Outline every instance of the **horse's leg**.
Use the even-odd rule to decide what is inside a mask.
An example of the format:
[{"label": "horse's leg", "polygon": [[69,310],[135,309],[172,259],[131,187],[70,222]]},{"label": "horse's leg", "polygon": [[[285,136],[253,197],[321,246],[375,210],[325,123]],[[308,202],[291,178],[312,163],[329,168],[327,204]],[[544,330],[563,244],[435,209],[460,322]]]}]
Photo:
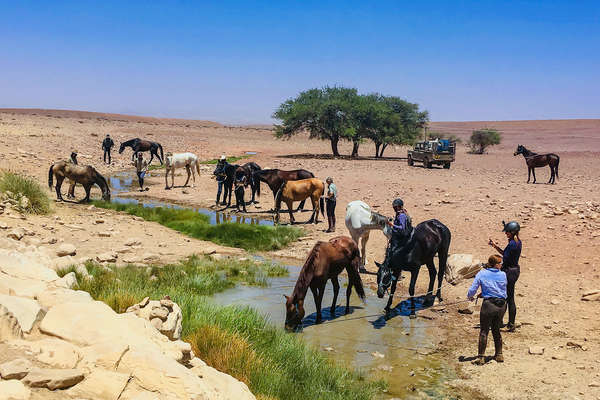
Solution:
[{"label": "horse's leg", "polygon": [[306,222],[311,223],[315,222],[316,225],[315,219],[318,220],[318,199],[316,203],[312,196],[311,195],[311,199],[313,211],[310,218],[310,219]]},{"label": "horse's leg", "polygon": [[68,192],[68,198],[75,198],[74,192],[76,183],[75,181],[71,181],[70,184]]},{"label": "horse's leg", "polygon": [[316,304],[317,314],[316,324],[320,324],[322,322],[322,318],[321,309],[322,301],[325,289],[326,281],[324,281],[324,282],[318,289],[318,295],[316,300]]},{"label": "horse's leg", "polygon": [[335,317],[335,314],[337,299],[340,287],[338,279],[337,275],[336,277],[331,278],[331,280],[333,287],[333,295],[334,293],[332,305],[330,311],[332,318]]},{"label": "horse's leg", "polygon": [[386,306],[384,310],[385,310],[386,314],[389,314],[391,309],[391,305],[393,300],[393,296],[394,296],[397,284],[397,280],[393,280],[391,286],[390,291],[390,295]]},{"label": "horse's leg", "polygon": [[371,232],[367,230],[365,234],[364,233],[362,237],[361,250],[361,255],[363,268],[365,267],[367,263],[366,256],[366,245],[369,239],[370,233]]},{"label": "horse's leg", "polygon": [[193,182],[192,187],[195,187],[195,177],[194,166],[190,166],[190,167],[192,174]]},{"label": "horse's leg", "polygon": [[86,185],[84,185],[84,187],[86,194],[85,198],[80,201],[80,203],[90,202],[90,198],[91,186],[93,185],[88,184]]},{"label": "horse's leg", "polygon": [[186,168],[187,176],[186,182],[185,182],[184,186],[185,188],[188,184],[190,177],[190,169],[189,165],[186,165],[185,168]]},{"label": "horse's leg", "polygon": [[411,277],[410,282],[409,291],[411,306],[411,313],[409,317],[412,319],[416,318],[415,309],[415,301],[414,297],[415,287],[418,276],[419,268],[421,267],[417,267],[411,271]]},{"label": "horse's leg", "polygon": [[63,201],[62,195],[61,192],[61,188],[64,178],[57,175],[55,190],[57,195],[57,200],[62,201]]},{"label": "horse's leg", "polygon": [[153,159],[154,155],[155,154],[151,151],[150,150],[151,157],[149,163],[148,161],[148,165],[150,165]]},{"label": "horse's leg", "polygon": [[533,184],[537,183],[536,182],[535,167],[532,168],[533,180]]},{"label": "horse's leg", "polygon": [[553,184],[554,182],[554,169],[550,165],[549,163],[550,173],[551,171],[550,176],[550,178],[548,182],[549,184]]},{"label": "horse's leg", "polygon": [[532,168],[528,166],[528,178],[527,183],[530,183],[531,176],[531,172]]},{"label": "horse's leg", "polygon": [[435,300],[433,293],[434,286],[437,273],[433,259],[430,259],[426,264],[426,265],[428,269],[430,279],[428,289],[428,291],[426,295],[426,299],[429,301],[433,296],[434,302]]},{"label": "horse's leg", "polygon": [[290,224],[294,224],[295,223],[295,219],[294,219],[292,207],[293,207],[293,201],[287,200],[285,201],[287,206],[290,217]]},{"label": "horse's leg", "polygon": [[350,311],[350,306],[349,304],[353,285],[351,281],[349,280],[347,287],[346,294],[346,303],[345,314],[348,314]]},{"label": "horse's leg", "polygon": [[166,167],[165,170],[165,189],[168,190],[170,189],[168,185],[168,176],[170,171],[169,168]]}]

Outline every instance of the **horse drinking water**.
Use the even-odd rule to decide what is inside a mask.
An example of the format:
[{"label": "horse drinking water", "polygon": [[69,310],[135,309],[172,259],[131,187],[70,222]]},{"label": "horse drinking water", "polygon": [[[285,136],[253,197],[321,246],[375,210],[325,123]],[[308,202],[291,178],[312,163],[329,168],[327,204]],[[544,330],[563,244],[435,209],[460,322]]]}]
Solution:
[{"label": "horse drinking water", "polygon": [[389,255],[382,264],[376,263],[378,267],[377,280],[378,285],[377,296],[382,299],[387,290],[391,287],[389,299],[385,308],[386,314],[389,314],[398,279],[400,278],[401,271],[409,271],[411,275],[409,290],[411,309],[410,318],[415,318],[414,290],[421,265],[425,264],[428,268],[430,279],[427,296],[429,300],[433,293],[436,270],[433,259],[437,252],[439,259],[439,264],[437,273],[438,283],[437,296],[440,302],[442,301],[441,288],[443,277],[445,272],[451,238],[451,232],[446,226],[436,219],[431,219],[418,224],[411,232],[409,237],[390,250]]},{"label": "horse drinking water", "polygon": [[555,178],[558,179],[558,170],[560,159],[558,155],[553,153],[539,154],[526,149],[523,145],[518,145],[517,149],[514,154],[514,156],[521,154],[524,156],[528,170],[528,178],[527,183],[530,182],[531,175],[533,172],[533,183],[536,184],[535,168],[549,165],[551,174],[550,177],[549,184],[555,184]]},{"label": "horse drinking water", "polygon": [[[137,156],[137,152],[143,152],[150,151],[151,155],[150,160],[148,164],[152,164],[151,163],[155,154],[159,160],[161,165],[163,164],[163,148],[159,143],[141,139],[139,138],[135,138],[121,143],[119,150],[119,154],[122,154],[126,147],[130,147],[133,151],[132,158],[132,162]],[[158,150],[160,150],[160,155],[158,154]]]},{"label": "horse drinking water", "polygon": [[56,188],[57,200],[62,201],[61,188],[63,182],[65,178],[80,184],[84,187],[86,194],[85,198],[80,202],[89,202],[91,187],[95,184],[99,186],[102,192],[102,199],[106,201],[110,201],[110,189],[104,177],[91,166],[84,166],[76,165],[63,161],[61,161],[51,165],[49,169],[48,184],[51,190],[52,188],[54,175],[56,178]]},{"label": "horse drinking water", "polygon": [[312,292],[316,307],[316,324],[321,323],[322,319],[321,310],[321,305],[327,281],[331,279],[334,294],[333,301],[330,309],[331,315],[335,316],[336,303],[340,287],[338,279],[338,275],[345,269],[348,275],[348,284],[346,292],[346,314],[350,312],[349,303],[353,286],[361,300],[365,301],[365,293],[358,270],[360,263],[360,255],[356,243],[350,238],[346,236],[340,236],[331,239],[327,242],[320,241],[315,244],[308,256],[300,273],[291,297],[286,296],[286,312],[285,329],[294,331],[301,324],[305,314],[304,305],[304,300],[309,287]]}]

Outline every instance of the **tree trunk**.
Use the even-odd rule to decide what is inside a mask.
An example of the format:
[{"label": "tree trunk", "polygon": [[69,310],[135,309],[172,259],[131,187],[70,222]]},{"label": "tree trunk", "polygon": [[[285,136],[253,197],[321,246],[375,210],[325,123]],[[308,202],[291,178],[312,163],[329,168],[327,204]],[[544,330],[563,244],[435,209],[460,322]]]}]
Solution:
[{"label": "tree trunk", "polygon": [[387,144],[383,144],[381,150],[379,157],[381,158],[383,157],[383,153],[386,148],[389,145]]},{"label": "tree trunk", "polygon": [[376,150],[375,155],[376,158],[379,158],[379,149],[381,145],[381,143],[377,142],[375,142],[375,146]]},{"label": "tree trunk", "polygon": [[335,135],[331,137],[331,145],[333,156],[339,156],[338,145],[339,140],[339,136]]},{"label": "tree trunk", "polygon": [[358,157],[358,153],[359,143],[360,142],[356,141],[353,143],[353,147],[351,157]]}]

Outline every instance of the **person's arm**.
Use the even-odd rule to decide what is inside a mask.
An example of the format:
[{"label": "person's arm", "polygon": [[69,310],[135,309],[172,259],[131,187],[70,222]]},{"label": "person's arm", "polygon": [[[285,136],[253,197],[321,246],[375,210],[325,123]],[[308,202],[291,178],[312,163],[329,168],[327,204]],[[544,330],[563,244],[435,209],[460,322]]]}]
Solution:
[{"label": "person's arm", "polygon": [[503,255],[503,251],[505,251],[501,248],[490,238],[488,244],[493,248],[501,255]]},{"label": "person's arm", "polygon": [[406,226],[406,214],[400,214],[398,218],[398,224],[395,224],[394,222],[390,223],[390,225],[395,232],[399,232],[404,230]]},{"label": "person's arm", "polygon": [[475,277],[475,278],[471,286],[468,291],[467,296],[468,299],[472,301],[474,298],[474,296],[478,289],[481,283],[480,280],[480,274],[478,273]]}]

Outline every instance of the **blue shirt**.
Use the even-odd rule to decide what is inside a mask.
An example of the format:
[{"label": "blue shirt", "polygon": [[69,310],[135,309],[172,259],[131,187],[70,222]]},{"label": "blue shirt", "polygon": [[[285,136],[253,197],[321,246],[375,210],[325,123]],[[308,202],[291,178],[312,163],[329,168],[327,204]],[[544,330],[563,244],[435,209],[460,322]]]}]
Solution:
[{"label": "blue shirt", "polygon": [[392,229],[393,233],[403,233],[406,227],[407,219],[407,215],[402,212],[398,212],[394,220]]},{"label": "blue shirt", "polygon": [[510,267],[514,267],[518,266],[520,256],[522,247],[522,241],[517,242],[511,239],[506,247],[503,251],[503,270]]},{"label": "blue shirt", "polygon": [[507,299],[507,293],[506,289],[507,285],[507,280],[506,273],[496,268],[488,268],[490,269],[485,269],[478,272],[471,286],[468,291],[467,297],[473,297],[481,285],[482,297],[485,298],[500,298]]}]

